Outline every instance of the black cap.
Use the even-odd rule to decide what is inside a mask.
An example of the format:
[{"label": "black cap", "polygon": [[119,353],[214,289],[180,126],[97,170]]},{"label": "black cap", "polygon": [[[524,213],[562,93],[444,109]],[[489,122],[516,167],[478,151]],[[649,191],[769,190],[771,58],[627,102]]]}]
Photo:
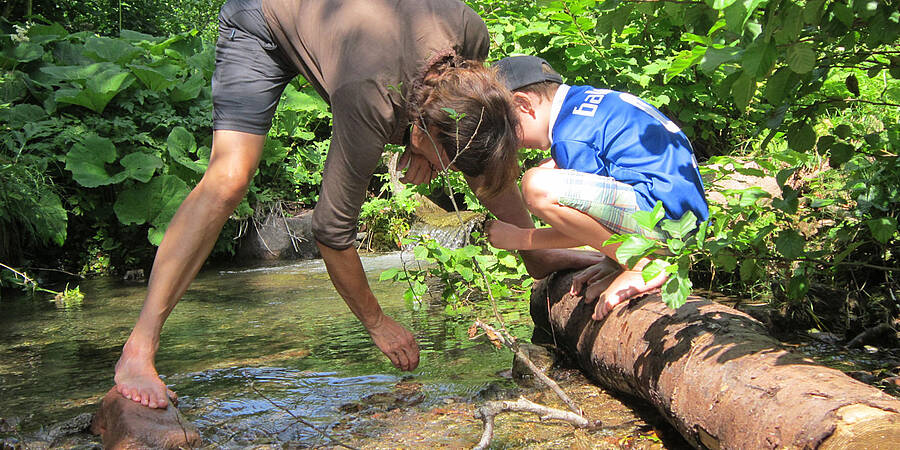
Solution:
[{"label": "black cap", "polygon": [[[498,73],[505,83],[508,89],[512,91],[532,84],[546,81],[550,81],[562,84],[563,82],[562,77],[554,71],[547,61],[539,57],[528,55],[520,55],[503,58],[492,65],[498,69]],[[553,71],[549,73],[542,68],[545,65]]]}]

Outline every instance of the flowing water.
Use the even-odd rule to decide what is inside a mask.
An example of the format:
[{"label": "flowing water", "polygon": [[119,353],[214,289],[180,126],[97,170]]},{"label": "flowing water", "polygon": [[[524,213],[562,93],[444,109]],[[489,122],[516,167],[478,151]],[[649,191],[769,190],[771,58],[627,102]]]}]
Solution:
[{"label": "flowing water", "polygon": [[[446,317],[442,306],[424,307],[418,311],[407,310],[401,298],[406,285],[376,280],[383,269],[400,265],[399,254],[363,258],[372,286],[384,309],[416,334],[421,350],[421,364],[407,381],[373,345],[367,333],[336,294],[320,261],[307,261],[292,265],[240,270],[209,270],[201,273],[167,321],[163,332],[156,366],[167,382],[181,397],[181,408],[208,439],[248,443],[263,439],[304,442],[319,439],[315,431],[296,422],[284,409],[326,428],[340,421],[346,409],[375,395],[393,392],[401,381],[416,385],[415,393],[406,402],[427,407],[444,403],[449,398],[474,398],[480,391],[513,384],[496,374],[510,366],[511,355],[484,342],[467,340],[467,322]],[[84,412],[94,412],[98,401],[113,384],[113,367],[140,309],[146,286],[105,279],[82,282],[83,304],[66,308],[38,299],[4,299],[0,304],[0,419],[7,424],[0,431],[0,438],[15,432],[21,436]]]}]

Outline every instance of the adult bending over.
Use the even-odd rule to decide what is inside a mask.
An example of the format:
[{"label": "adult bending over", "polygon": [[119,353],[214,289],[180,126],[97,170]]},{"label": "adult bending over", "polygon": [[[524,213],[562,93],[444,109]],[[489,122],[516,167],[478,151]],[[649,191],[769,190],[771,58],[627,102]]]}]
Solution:
[{"label": "adult bending over", "polygon": [[[511,108],[510,94],[483,63],[490,45],[486,26],[476,13],[457,0],[229,0],[221,9],[213,86],[213,144],[208,170],[174,215],[155,258],[142,311],[116,365],[115,384],[122,395],[152,408],[166,407],[168,390],[155,369],[155,356],[164,322],[205,261],[225,221],[244,196],[262,155],[264,140],[285,85],[301,74],[333,108],[333,135],[325,165],[320,196],[313,215],[313,232],[334,286],[382,352],[401,370],[416,369],[420,352],[412,333],[383,313],[369,286],[354,245],[359,212],[371,177],[386,143],[407,144],[400,165],[407,167],[404,181],[420,184],[432,180],[443,166],[459,169],[488,208],[502,220],[525,228],[533,225],[516,186],[516,117]],[[586,266],[598,261],[599,255],[558,251],[523,252],[528,272],[537,278],[557,269]],[[458,125],[442,107],[466,114]],[[501,176],[481,177],[485,170]]]}]

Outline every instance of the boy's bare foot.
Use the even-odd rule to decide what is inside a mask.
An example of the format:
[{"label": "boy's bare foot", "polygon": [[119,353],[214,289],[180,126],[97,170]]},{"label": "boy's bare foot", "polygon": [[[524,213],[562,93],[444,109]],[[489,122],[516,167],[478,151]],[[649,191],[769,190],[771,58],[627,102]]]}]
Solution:
[{"label": "boy's bare foot", "polygon": [[150,408],[166,408],[168,404],[168,397],[175,398],[176,394],[165,386],[160,378],[154,366],[152,359],[133,354],[126,345],[122,355],[116,365],[114,378],[117,390],[123,396]]},{"label": "boy's bare foot", "polygon": [[593,286],[589,286],[584,294],[585,301],[589,302],[597,301],[592,319],[601,320],[612,311],[615,306],[627,300],[655,292],[662,286],[667,279],[667,274],[663,273],[646,283],[644,281],[640,271],[626,270],[618,274],[601,293],[591,289],[595,286],[600,287],[604,284],[604,279],[597,280]]}]

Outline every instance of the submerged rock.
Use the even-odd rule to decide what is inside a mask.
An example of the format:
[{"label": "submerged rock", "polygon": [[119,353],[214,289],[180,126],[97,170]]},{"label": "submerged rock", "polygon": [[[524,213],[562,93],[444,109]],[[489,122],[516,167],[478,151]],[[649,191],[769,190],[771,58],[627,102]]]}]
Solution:
[{"label": "submerged rock", "polygon": [[113,387],[105,396],[91,426],[91,430],[94,434],[101,435],[104,448],[113,449],[150,448],[172,449],[201,446],[202,441],[200,435],[196,427],[185,419],[171,401],[166,409],[151,409],[124,397]]}]

